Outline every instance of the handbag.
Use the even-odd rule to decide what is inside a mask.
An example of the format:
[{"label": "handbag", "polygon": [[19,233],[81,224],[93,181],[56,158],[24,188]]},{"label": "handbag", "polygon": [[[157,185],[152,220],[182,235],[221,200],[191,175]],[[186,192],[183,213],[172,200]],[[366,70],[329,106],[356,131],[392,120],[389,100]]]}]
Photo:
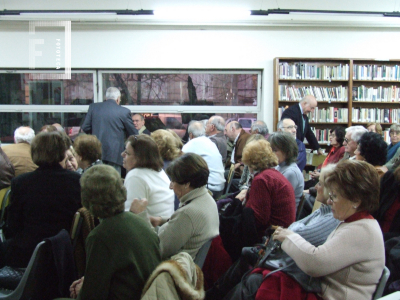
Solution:
[{"label": "handbag", "polygon": [[11,290],[15,290],[20,282],[24,274],[25,270],[25,268],[15,268],[8,266],[6,266],[0,269],[0,288],[5,289]]},{"label": "handbag", "polygon": [[278,241],[272,239],[272,234],[267,244],[265,253],[263,257],[259,261],[258,267],[273,271],[265,276],[264,280],[269,276],[276,272],[281,271],[283,272],[296,281],[303,289],[305,291],[309,293],[322,293],[321,282],[319,278],[309,276],[300,269],[292,258],[280,248],[281,243]]}]

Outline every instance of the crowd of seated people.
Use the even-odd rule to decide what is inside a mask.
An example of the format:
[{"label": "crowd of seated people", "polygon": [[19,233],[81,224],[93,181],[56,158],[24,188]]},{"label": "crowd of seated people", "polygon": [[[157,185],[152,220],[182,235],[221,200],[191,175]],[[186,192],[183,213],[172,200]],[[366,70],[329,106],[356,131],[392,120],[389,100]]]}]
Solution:
[{"label": "crowd of seated people", "polygon": [[[101,221],[85,241],[87,255],[85,276],[71,284],[71,297],[82,299],[140,298],[140,292],[151,273],[161,262],[181,252],[187,252],[194,261],[203,245],[220,234],[219,198],[237,198],[241,206],[251,210],[255,224],[255,233],[260,243],[270,226],[277,226],[273,238],[282,242],[282,248],[305,274],[321,278],[322,292],[314,295],[315,299],[358,299],[371,298],[382,273],[385,257],[383,241],[400,235],[399,223],[400,209],[399,187],[400,183],[399,150],[400,125],[394,123],[390,128],[390,145],[383,140],[379,123],[368,124],[368,130],[362,126],[334,127],[330,132],[330,149],[325,160],[313,175],[317,201],[323,205],[303,219],[296,221],[296,211],[306,186],[299,165],[299,142],[293,137],[296,127],[285,130],[271,134],[260,119],[248,134],[236,120],[226,124],[222,117],[214,116],[207,120],[192,123],[189,132],[191,139],[185,146],[175,132],[162,129],[157,130],[148,135],[138,135],[127,137],[123,159],[123,165],[127,172],[124,180],[110,167],[102,165],[101,143],[96,136],[83,134],[72,142],[65,133],[52,125],[47,125],[35,136],[33,130],[28,127],[17,128],[15,141],[23,145],[23,153],[16,155],[10,151],[13,145],[4,146],[4,157],[8,158],[16,173],[8,180],[11,190],[4,231],[6,239],[0,243],[0,266],[26,267],[36,245],[44,239],[55,235],[62,229],[70,229],[74,214],[82,205]],[[254,299],[263,299],[268,294],[279,295],[282,291],[279,283],[290,282],[278,271],[256,287]],[[225,176],[233,163],[239,185],[231,185],[227,195],[222,195],[228,185],[227,179],[223,176],[225,156]],[[224,299],[235,299],[241,287],[230,285],[224,287]],[[253,270],[251,278],[264,276],[270,271],[259,267]],[[305,293],[300,286],[295,286],[292,292],[304,298]],[[22,168],[19,158],[23,161],[31,159],[30,168]],[[233,143],[231,155],[227,155],[228,139]],[[242,273],[252,267],[247,262],[241,266]],[[258,131],[268,134],[268,142]],[[23,135],[29,136],[30,141],[21,139]],[[128,272],[129,268],[141,271]]]}]

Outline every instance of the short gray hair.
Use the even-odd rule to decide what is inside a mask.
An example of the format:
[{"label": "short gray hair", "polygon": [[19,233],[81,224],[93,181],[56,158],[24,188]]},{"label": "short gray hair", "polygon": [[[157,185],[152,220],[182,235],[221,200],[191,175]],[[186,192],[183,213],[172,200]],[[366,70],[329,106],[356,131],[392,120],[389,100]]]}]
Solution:
[{"label": "short gray hair", "polygon": [[95,217],[102,218],[106,218],[111,217],[119,213],[124,211],[124,208],[127,194],[126,189],[118,172],[113,167],[106,165],[95,165],[84,172],[80,180],[81,188],[81,197],[82,205],[90,211]]},{"label": "short gray hair", "polygon": [[346,129],[346,133],[350,133],[351,134],[351,138],[353,141],[358,142],[363,134],[369,131],[364,127],[359,125],[357,126],[353,126],[349,127]]},{"label": "short gray hair", "polygon": [[117,100],[121,95],[121,93],[119,89],[115,87],[109,87],[106,92],[106,100],[108,99]]},{"label": "short gray hair", "polygon": [[209,119],[211,119],[211,121],[210,123],[214,125],[218,131],[224,131],[225,127],[225,121],[223,117],[219,116],[213,116]]},{"label": "short gray hair", "polygon": [[191,121],[188,128],[188,133],[192,133],[194,137],[206,136],[205,135],[205,129],[204,125],[202,121]]},{"label": "short gray hair", "polygon": [[277,129],[282,129],[283,127],[283,121],[286,119],[284,119],[280,120],[277,124]]},{"label": "short gray hair", "polygon": [[269,133],[268,127],[267,126],[265,122],[261,120],[256,120],[258,121],[253,122],[251,126],[251,130],[253,131],[258,130],[258,133],[262,135],[265,135]]},{"label": "short gray hair", "polygon": [[389,133],[390,132],[395,131],[397,131],[395,132],[400,131],[400,124],[392,124],[390,127]]},{"label": "short gray hair", "polygon": [[34,130],[31,128],[27,126],[21,126],[17,128],[14,133],[14,137],[15,143],[26,143],[31,144],[35,136]]}]

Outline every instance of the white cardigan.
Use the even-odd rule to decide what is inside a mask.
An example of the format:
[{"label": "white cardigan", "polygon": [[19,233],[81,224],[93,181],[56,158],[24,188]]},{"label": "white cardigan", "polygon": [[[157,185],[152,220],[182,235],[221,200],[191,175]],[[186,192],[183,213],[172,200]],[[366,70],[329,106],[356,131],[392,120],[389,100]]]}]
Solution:
[{"label": "white cardigan", "polygon": [[370,219],[363,219],[348,223],[343,222],[329,235],[327,240],[323,245],[316,247],[310,244],[297,234],[291,234],[286,237],[282,244],[282,249],[290,256],[294,259],[299,268],[309,275],[315,277],[321,277],[323,291],[321,295],[323,299],[339,299],[343,300],[364,299],[371,299],[382,274],[383,269],[385,265],[385,256],[383,238],[381,230],[377,221]]},{"label": "white cardigan", "polygon": [[146,198],[148,201],[147,211],[150,216],[160,216],[164,218],[168,218],[174,213],[174,193],[170,188],[169,190],[170,180],[163,169],[159,172],[146,168],[135,168],[128,172],[125,179],[124,184],[127,190],[127,200],[125,203],[125,210],[129,212],[129,210],[134,198]]}]

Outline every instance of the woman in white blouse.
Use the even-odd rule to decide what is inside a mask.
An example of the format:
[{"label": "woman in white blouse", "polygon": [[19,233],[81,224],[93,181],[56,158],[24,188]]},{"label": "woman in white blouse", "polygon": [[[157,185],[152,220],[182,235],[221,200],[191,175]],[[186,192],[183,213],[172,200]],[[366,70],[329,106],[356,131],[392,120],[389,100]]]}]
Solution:
[{"label": "woman in white blouse", "polygon": [[170,181],[163,168],[163,162],[157,145],[151,137],[147,135],[137,135],[129,137],[126,143],[125,151],[121,154],[123,158],[123,166],[127,169],[127,174],[124,183],[127,190],[127,200],[125,203],[125,210],[128,212],[134,198],[146,198],[148,202],[147,210],[150,216],[157,216],[165,218],[169,218],[174,211],[174,195],[173,191],[169,189]]}]

